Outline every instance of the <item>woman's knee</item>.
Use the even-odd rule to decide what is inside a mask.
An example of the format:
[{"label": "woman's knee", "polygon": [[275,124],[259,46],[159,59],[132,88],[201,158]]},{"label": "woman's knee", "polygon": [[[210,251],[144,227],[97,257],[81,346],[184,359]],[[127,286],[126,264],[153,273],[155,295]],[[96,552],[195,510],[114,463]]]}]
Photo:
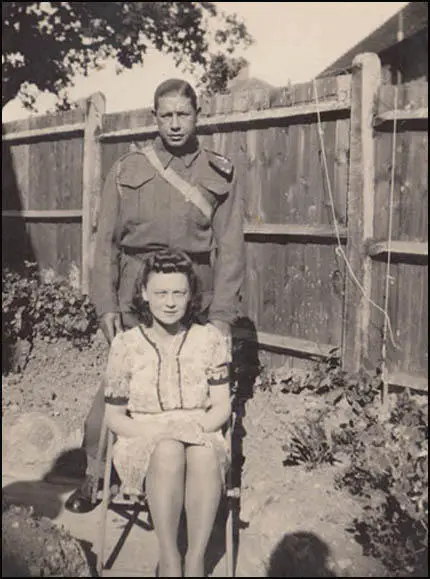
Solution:
[{"label": "woman's knee", "polygon": [[163,440],[158,443],[151,456],[150,463],[150,467],[152,470],[156,469],[158,473],[173,473],[183,469],[185,465],[185,449],[183,444],[177,441],[171,440]]},{"label": "woman's knee", "polygon": [[220,477],[220,469],[218,457],[216,451],[213,447],[195,446],[189,446],[186,451],[186,455],[187,473],[196,473],[204,477]]}]

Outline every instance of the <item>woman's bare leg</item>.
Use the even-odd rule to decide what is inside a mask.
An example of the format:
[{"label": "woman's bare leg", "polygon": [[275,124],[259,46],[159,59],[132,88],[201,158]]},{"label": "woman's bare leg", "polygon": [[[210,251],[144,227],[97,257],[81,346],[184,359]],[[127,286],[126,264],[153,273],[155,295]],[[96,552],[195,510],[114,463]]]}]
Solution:
[{"label": "woman's bare leg", "polygon": [[180,554],[178,548],[178,529],[184,501],[185,453],[184,445],[178,441],[170,440],[164,440],[159,443],[151,457],[146,478],[146,490],[152,519],[159,544],[159,577],[182,577],[182,567]]},{"label": "woman's bare leg", "polygon": [[186,476],[185,503],[187,524],[188,546],[185,562],[185,577],[204,577],[204,558],[216,516],[222,491],[221,473],[215,451],[211,448],[199,446],[189,446],[186,450]]}]

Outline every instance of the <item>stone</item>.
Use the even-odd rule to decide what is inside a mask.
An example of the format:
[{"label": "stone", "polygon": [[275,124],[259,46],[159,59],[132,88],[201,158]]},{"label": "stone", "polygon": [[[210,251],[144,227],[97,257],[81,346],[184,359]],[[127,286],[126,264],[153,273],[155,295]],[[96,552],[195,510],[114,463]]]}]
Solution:
[{"label": "stone", "polygon": [[47,415],[37,412],[30,412],[18,417],[11,426],[3,431],[2,442],[2,462],[4,471],[17,472],[28,469],[35,473],[46,468],[54,459],[63,446],[64,435],[57,423]]}]

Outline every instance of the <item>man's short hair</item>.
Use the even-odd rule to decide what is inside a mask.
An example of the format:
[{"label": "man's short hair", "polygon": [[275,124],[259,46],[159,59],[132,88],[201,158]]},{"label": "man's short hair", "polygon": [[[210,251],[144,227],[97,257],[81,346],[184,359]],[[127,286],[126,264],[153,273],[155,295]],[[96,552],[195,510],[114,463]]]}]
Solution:
[{"label": "man's short hair", "polygon": [[191,85],[187,81],[180,79],[175,78],[171,78],[163,82],[159,85],[155,91],[154,96],[154,110],[157,111],[159,99],[168,94],[177,94],[181,96],[187,97],[190,101],[194,109],[197,111],[198,107],[197,102],[197,96],[195,91]]}]

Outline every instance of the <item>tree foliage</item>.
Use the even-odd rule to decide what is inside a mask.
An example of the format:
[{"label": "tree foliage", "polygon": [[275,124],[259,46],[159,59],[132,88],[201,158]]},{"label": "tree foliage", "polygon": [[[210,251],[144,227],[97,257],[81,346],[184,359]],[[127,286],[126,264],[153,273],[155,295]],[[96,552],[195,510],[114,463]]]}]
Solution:
[{"label": "tree foliage", "polygon": [[27,108],[34,108],[35,97],[40,90],[58,95],[60,103],[67,104],[67,88],[73,85],[73,80],[77,74],[86,74],[99,67],[107,58],[115,58],[119,71],[143,64],[145,55],[150,47],[172,56],[176,65],[191,72],[200,72],[199,86],[208,92],[224,91],[228,80],[236,75],[245,61],[234,56],[235,50],[250,44],[252,40],[243,22],[234,15],[223,14],[213,2],[2,2],[3,35],[2,48],[2,66],[3,78],[2,107],[17,96]]}]

